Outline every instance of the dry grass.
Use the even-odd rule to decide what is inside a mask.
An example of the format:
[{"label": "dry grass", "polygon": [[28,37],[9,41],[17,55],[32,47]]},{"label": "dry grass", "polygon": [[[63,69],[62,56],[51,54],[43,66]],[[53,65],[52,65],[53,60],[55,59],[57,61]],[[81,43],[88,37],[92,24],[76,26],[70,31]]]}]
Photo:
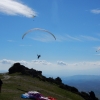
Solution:
[{"label": "dry grass", "polygon": [[[2,92],[0,95],[0,100],[24,100],[22,97],[21,99],[21,94],[23,94],[29,91],[35,91],[33,90],[40,92],[42,95],[47,96],[51,96],[57,99],[58,100],[84,100],[84,99],[77,95],[68,91],[62,89],[57,87],[57,85],[48,83],[49,82],[45,82],[38,80],[40,79],[29,77],[31,76],[24,76],[17,73],[18,74],[6,75],[8,74],[4,75],[1,75],[3,81]],[[30,100],[31,99],[24,99],[26,100]]]}]

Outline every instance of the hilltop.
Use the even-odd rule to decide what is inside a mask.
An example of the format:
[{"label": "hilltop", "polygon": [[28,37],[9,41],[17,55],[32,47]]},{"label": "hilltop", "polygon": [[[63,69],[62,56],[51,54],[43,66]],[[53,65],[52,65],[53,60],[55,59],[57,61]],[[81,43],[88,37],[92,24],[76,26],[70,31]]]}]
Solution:
[{"label": "hilltop", "polygon": [[[37,78],[33,78],[29,76],[25,75],[20,74],[22,73],[18,73],[10,74],[10,75],[7,73],[3,74],[1,74],[0,77],[2,77],[3,83],[4,83],[2,89],[2,93],[0,95],[0,100],[25,100],[21,98],[21,94],[23,94],[29,91],[38,91],[45,96],[51,96],[57,98],[57,100],[84,100],[84,99],[76,94],[72,93],[68,91],[66,91],[62,89],[57,87],[57,85],[53,84],[52,84],[48,82],[41,81],[41,80]],[[31,100],[29,99],[24,99],[27,100]]]},{"label": "hilltop", "polygon": [[[77,88],[70,86],[67,85],[62,83],[62,81],[60,77],[58,77],[54,79],[50,77],[49,78],[45,78],[47,77],[42,75],[42,71],[38,71],[34,69],[30,69],[22,65],[19,64],[21,63],[15,63],[10,69],[9,67],[9,72],[7,73],[0,74],[0,76],[3,81],[2,93],[0,95],[0,100],[25,100],[21,98],[21,94],[23,94],[29,91],[37,91],[44,95],[45,96],[51,96],[57,99],[57,100],[98,100],[95,96],[95,99],[93,97],[93,93],[95,92],[91,91],[90,94],[83,92],[80,93]],[[30,99],[25,99],[28,100]],[[92,92],[92,96],[91,94]]]}]

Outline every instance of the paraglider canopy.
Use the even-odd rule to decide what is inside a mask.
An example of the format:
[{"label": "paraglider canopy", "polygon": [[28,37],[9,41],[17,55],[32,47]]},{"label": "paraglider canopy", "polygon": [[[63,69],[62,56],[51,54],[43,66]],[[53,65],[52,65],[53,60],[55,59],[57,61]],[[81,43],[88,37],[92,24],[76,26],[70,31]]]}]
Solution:
[{"label": "paraglider canopy", "polygon": [[27,31],[27,32],[23,34],[22,39],[24,38],[26,34],[30,33],[30,32],[38,30],[41,31],[48,33],[51,35],[52,35],[52,36],[56,41],[56,38],[53,33],[52,33],[47,30],[39,28],[34,28]]},{"label": "paraglider canopy", "polygon": [[96,50],[96,52],[100,51],[100,48]]}]

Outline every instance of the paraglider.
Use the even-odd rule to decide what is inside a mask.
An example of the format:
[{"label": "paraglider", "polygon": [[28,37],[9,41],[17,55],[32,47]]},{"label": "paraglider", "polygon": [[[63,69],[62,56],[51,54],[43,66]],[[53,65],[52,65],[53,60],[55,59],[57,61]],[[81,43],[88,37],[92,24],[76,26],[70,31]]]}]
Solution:
[{"label": "paraglider", "polygon": [[[34,15],[32,15],[32,18],[37,17]],[[33,21],[34,21],[34,20],[33,19]]]},{"label": "paraglider", "polygon": [[25,35],[33,31],[37,30],[46,32],[52,35],[55,40],[56,40],[56,38],[52,33],[47,30],[39,28],[32,28],[34,29],[30,29],[30,30],[23,34],[22,39],[26,36]]},{"label": "paraglider", "polygon": [[100,51],[100,49],[99,49],[97,50],[96,51],[96,52]]},{"label": "paraglider", "polygon": [[37,16],[33,15],[32,18],[36,17]]},{"label": "paraglider", "polygon": [[37,53],[37,56],[38,60],[41,56],[42,55],[38,55]]}]

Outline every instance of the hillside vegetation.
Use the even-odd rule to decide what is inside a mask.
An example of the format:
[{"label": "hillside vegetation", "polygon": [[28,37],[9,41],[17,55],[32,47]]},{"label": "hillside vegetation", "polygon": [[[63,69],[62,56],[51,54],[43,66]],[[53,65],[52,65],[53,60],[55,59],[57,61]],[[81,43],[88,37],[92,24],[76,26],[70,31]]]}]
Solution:
[{"label": "hillside vegetation", "polygon": [[[3,81],[2,93],[0,95],[0,100],[22,100],[21,95],[28,92],[29,91],[37,91],[41,93],[42,95],[47,97],[50,96],[56,98],[58,100],[99,100],[97,99],[99,98],[95,97],[95,93],[92,91],[91,91],[88,93],[82,92],[84,91],[80,92],[79,93],[78,89],[72,86],[70,86],[66,84],[62,83],[62,81],[60,77],[55,78],[55,79],[51,77],[47,78],[47,77],[42,75],[42,71],[38,71],[34,69],[30,69],[24,66],[19,63],[14,63],[13,66],[10,67],[8,71],[9,72],[5,74],[1,74],[0,76]],[[28,100],[27,98],[26,100]]]},{"label": "hillside vegetation", "polygon": [[[40,80],[41,79],[34,77],[36,78],[30,77],[32,76],[23,75],[19,72],[20,73],[8,74],[9,73],[1,74],[0,76],[3,82],[2,91],[2,93],[0,95],[0,100],[24,100],[22,97],[21,99],[21,94],[23,94],[29,91],[38,91],[45,96],[51,96],[57,99],[58,100],[85,100],[82,97],[76,94],[69,91],[64,90],[60,88],[55,84],[50,83],[46,81],[45,82]],[[30,100],[31,99],[24,99],[26,100]]]}]

